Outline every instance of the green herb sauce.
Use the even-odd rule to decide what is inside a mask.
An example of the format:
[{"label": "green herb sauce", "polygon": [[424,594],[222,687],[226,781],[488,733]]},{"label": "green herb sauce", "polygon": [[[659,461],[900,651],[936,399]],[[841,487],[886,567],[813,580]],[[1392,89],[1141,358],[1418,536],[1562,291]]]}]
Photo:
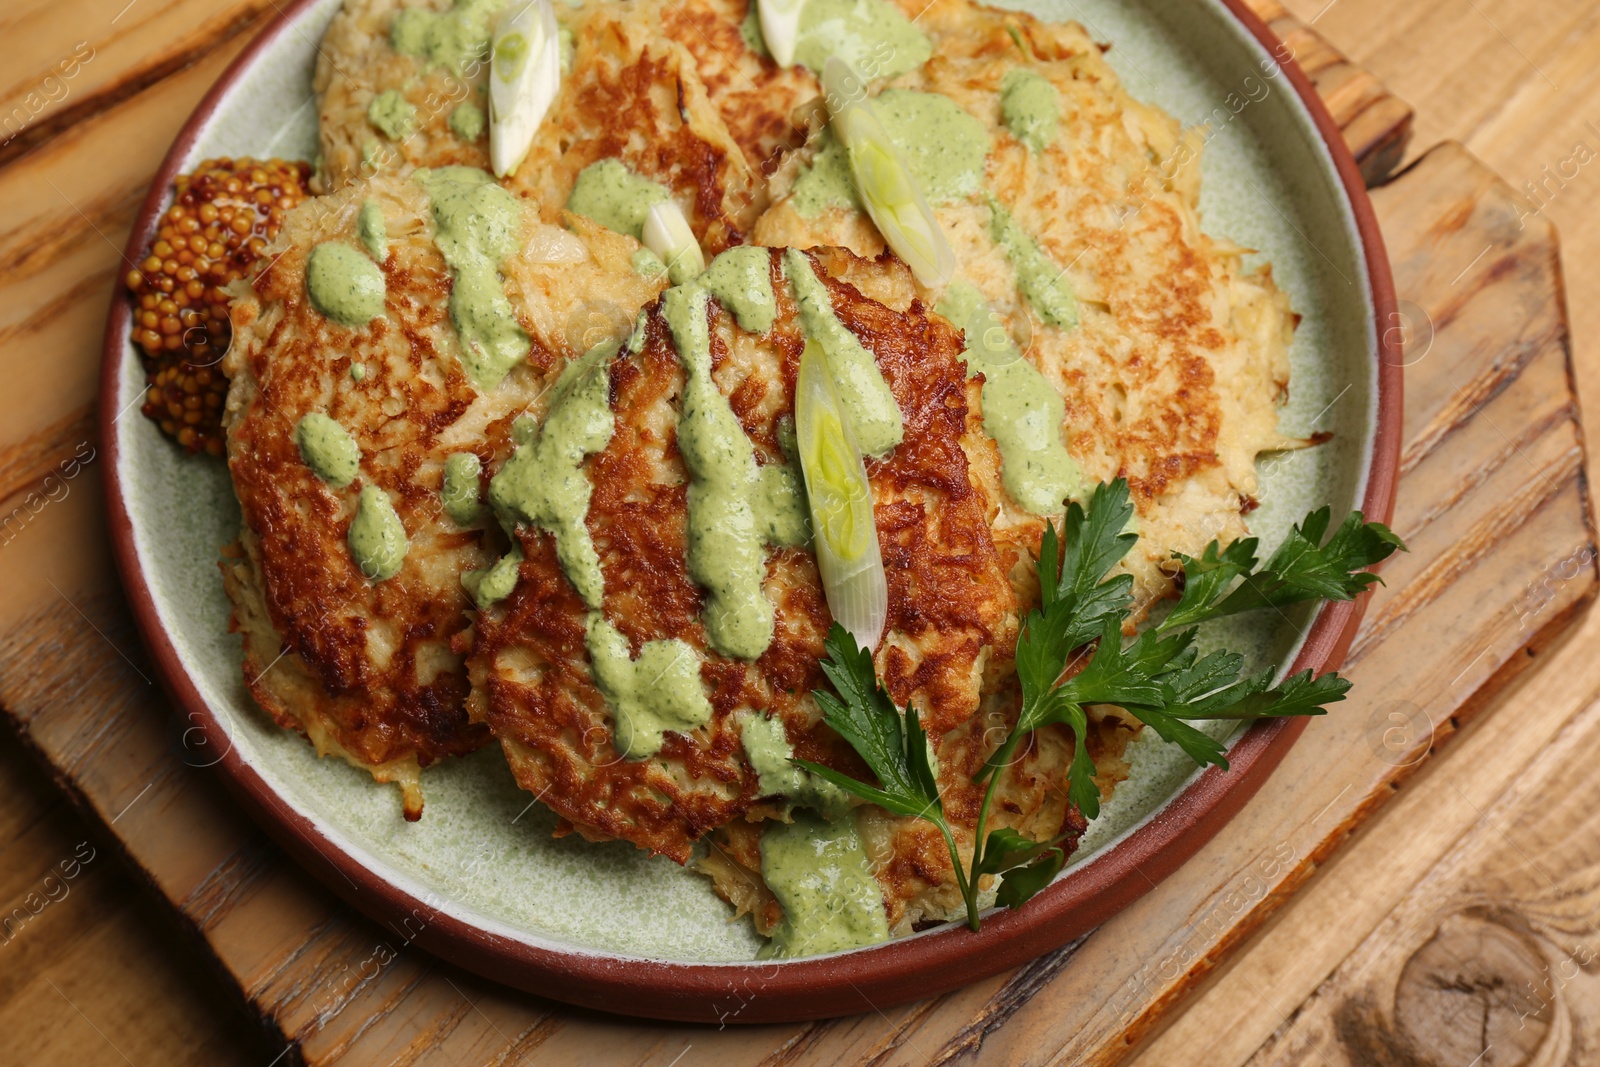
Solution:
[{"label": "green herb sauce", "polygon": [[900,443],[904,434],[902,417],[894,397],[871,352],[837,319],[826,287],[816,275],[806,254],[792,248],[784,253],[785,270],[800,309],[801,325],[807,336],[819,343],[826,355],[858,443],[866,454],[882,457]]},{"label": "green herb sauce", "polygon": [[454,274],[449,304],[453,321],[463,345],[463,367],[481,390],[491,389],[530,352],[530,339],[518,324],[498,270],[500,263],[518,250],[523,210],[518,199],[481,170],[463,167],[448,167],[433,170],[419,169],[412,177],[423,185],[431,199],[436,244]]},{"label": "green herb sauce", "polygon": [[296,426],[296,441],[303,460],[319,478],[334,488],[344,488],[352,482],[358,473],[361,456],[359,446],[340,424],[325,414],[314,412],[303,417]]},{"label": "green herb sauce", "polygon": [[929,40],[899,9],[887,0],[807,0],[802,10],[795,55],[798,63],[820,74],[828,57],[836,55],[850,62],[866,79],[892,78],[920,67],[929,60],[932,50]]},{"label": "green herb sauce", "polygon": [[404,140],[416,130],[416,108],[408,102],[398,90],[390,89],[376,96],[369,105],[367,115],[369,122],[391,140]]},{"label": "green herb sauce", "polygon": [[632,268],[640,277],[654,278],[666,272],[668,268],[655,253],[648,248],[642,247],[635,251],[631,259]]},{"label": "green herb sauce", "polygon": [[776,318],[777,308],[771,280],[771,257],[768,248],[756,246],[740,246],[728,250],[716,257],[701,277],[701,282],[726,310],[734,314],[740,327],[748,332],[763,335],[770,331]]},{"label": "green herb sauce", "polygon": [[840,818],[852,807],[850,795],[837,786],[790,762],[793,752],[782,721],[757,713],[749,713],[741,724],[741,741],[746,756],[758,776],[758,788],[762,797],[781,796],[788,798],[797,806],[811,808],[829,818]]},{"label": "green herb sauce", "polygon": [[609,364],[618,346],[603,345],[568,365],[558,378],[544,423],[535,433],[519,433],[519,447],[490,482],[489,499],[507,528],[521,521],[539,526],[554,535],[558,560],[571,583],[589,608],[600,608],[604,585],[598,554],[585,522],[593,487],[583,467],[585,457],[605,448],[614,431],[614,416],[609,406]]},{"label": "green herb sauce", "polygon": [[486,127],[486,118],[483,110],[471,101],[464,101],[453,109],[449,118],[449,128],[462,140],[469,143],[476,142],[482,137]]},{"label": "green herb sauce", "polygon": [[382,141],[376,138],[368,138],[363,141],[362,150],[362,168],[369,173],[379,170],[390,162],[393,156],[393,150]]},{"label": "green herb sauce", "polygon": [[753,661],[765,651],[773,637],[774,611],[761,586],[765,578],[765,525],[755,513],[760,497],[760,475],[752,443],[712,377],[707,290],[697,285],[675,287],[664,293],[662,307],[687,377],[677,434],[678,445],[691,479],[688,494],[688,572],[709,594],[702,616],[711,646],[726,656]]},{"label": "green herb sauce", "polygon": [[586,642],[596,683],[613,711],[613,735],[616,748],[626,758],[641,759],[659,752],[667,731],[686,733],[709,722],[713,711],[700,677],[700,658],[693,647],[678,639],[655,640],[644,643],[636,660],[631,657],[628,640],[596,610],[589,615]]},{"label": "green herb sauce", "polygon": [[350,245],[339,242],[327,242],[314,247],[308,258],[306,270],[307,292],[313,306],[326,317],[347,327],[358,328],[383,314],[387,286],[382,272],[372,260]]},{"label": "green herb sauce", "polygon": [[685,246],[678,246],[667,265],[669,282],[673,285],[683,285],[694,281],[704,273],[704,262],[697,243],[693,250]]},{"label": "green herb sauce", "polygon": [[746,47],[756,55],[770,59],[770,52],[765,43],[760,26],[759,0],[749,0],[746,14],[739,26],[739,33]]},{"label": "green herb sauce", "polygon": [[966,332],[965,359],[970,374],[983,373],[985,380],[982,387],[983,425],[1001,452],[1003,485],[1017,503],[1027,511],[1042,516],[1061,514],[1066,497],[1080,498],[1085,489],[1081,472],[1067,451],[1062,434],[1065,417],[1064,400],[1039,371],[1013,344],[1002,322],[971,284],[957,279],[947,290],[935,310]]},{"label": "green herb sauce", "polygon": [[649,315],[647,310],[641,310],[638,315],[634,327],[626,341],[624,347],[629,353],[636,355],[642,351],[648,339],[648,331]]},{"label": "green herb sauce", "polygon": [[642,240],[643,226],[650,206],[670,199],[670,194],[664,186],[636,174],[618,159],[599,160],[581,171],[566,204],[567,210],[586,217],[614,231]]},{"label": "green herb sauce", "polygon": [[785,916],[760,954],[765,958],[801,957],[861,947],[886,941],[889,937],[881,887],[873,875],[854,818],[850,814],[830,823],[807,813],[797,813],[792,823],[770,822],[761,838],[762,877],[781,905]]},{"label": "green herb sauce", "polygon": [[1000,102],[1002,120],[1012,135],[1035,152],[1041,152],[1056,139],[1059,127],[1060,111],[1059,93],[1053,84],[1037,72],[1027,68],[1015,68],[1002,78]]},{"label": "green herb sauce", "polygon": [[479,495],[482,464],[478,456],[472,452],[454,453],[445,460],[441,492],[441,502],[446,513],[460,526],[468,526],[477,519],[482,510]]},{"label": "green herb sauce", "polygon": [[766,543],[775,546],[796,546],[808,543],[811,536],[809,510],[802,480],[794,463],[786,464],[768,464],[760,467],[754,500],[754,508]]},{"label": "green herb sauce", "polygon": [[377,486],[367,485],[359,494],[356,513],[351,522],[347,537],[348,546],[356,563],[364,575],[375,581],[387,580],[399,572],[408,548],[406,532],[387,493]]},{"label": "green herb sauce", "polygon": [[520,576],[520,565],[524,558],[520,546],[514,545],[508,553],[490,567],[479,570],[469,570],[462,575],[461,582],[480,609],[485,609],[508,596],[513,591]]},{"label": "green herb sauce", "polygon": [[1003,250],[1015,273],[1017,288],[1026,298],[1040,319],[1047,324],[1067,329],[1076,327],[1078,320],[1077,302],[1064,269],[1053,261],[1036,240],[1017,223],[1011,213],[997,199],[990,197],[988,202],[991,213],[991,236]]},{"label": "green herb sauce", "polygon": [[395,13],[390,28],[391,45],[397,53],[425,58],[429,63],[447,66],[460,74],[469,74],[487,57],[492,34],[491,17],[504,6],[505,0],[457,0],[452,8],[441,13],[416,7],[403,8]]},{"label": "green herb sauce", "polygon": [[380,202],[369,199],[364,201],[359,211],[357,222],[357,235],[363,246],[371,257],[378,263],[384,262],[388,256],[388,246],[386,226]]},{"label": "green herb sauce", "polygon": [[[948,203],[964,199],[981,190],[992,140],[982,123],[945,95],[911,90],[889,89],[874,98],[874,105],[885,129],[924,194],[932,204]],[[811,164],[799,176],[794,184],[792,204],[799,214],[810,219],[831,206],[862,211],[846,151],[829,129],[824,131]]]}]

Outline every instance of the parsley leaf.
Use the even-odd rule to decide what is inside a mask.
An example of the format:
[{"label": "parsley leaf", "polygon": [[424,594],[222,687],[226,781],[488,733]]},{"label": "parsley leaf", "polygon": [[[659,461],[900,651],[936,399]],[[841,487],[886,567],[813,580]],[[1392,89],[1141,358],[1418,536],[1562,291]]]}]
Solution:
[{"label": "parsley leaf", "polygon": [[[1198,559],[1179,554],[1185,577],[1185,589],[1178,605],[1160,625],[1163,630],[1266,607],[1278,607],[1309,600],[1351,600],[1381,578],[1365,570],[1405,547],[1401,539],[1381,523],[1367,523],[1360,512],[1352,512],[1324,546],[1322,542],[1331,518],[1331,509],[1324,506],[1295,527],[1262,569],[1254,571],[1256,539],[1243,539],[1220,551],[1214,540]],[[1225,592],[1234,578],[1244,577],[1231,591]]]},{"label": "parsley leaf", "polygon": [[1036,843],[1010,827],[1000,827],[991,832],[980,857],[974,857],[973,880],[984,874],[1001,876],[1001,882],[995,901],[1002,906],[1018,907],[1046,886],[1063,867],[1066,856],[1059,839]]},{"label": "parsley leaf", "polygon": [[853,636],[835,621],[824,641],[828,656],[821,666],[839,696],[816,690],[813,695],[824,712],[824,721],[852,746],[880,780],[877,787],[830,768],[807,760],[791,759],[793,763],[852,794],[898,815],[925,820],[939,829],[947,847],[972,929],[979,929],[976,878],[968,880],[953,833],[944,815],[933,752],[915,707],[908,706],[902,714],[878,683],[870,650],[860,647]]},{"label": "parsley leaf", "polygon": [[1022,700],[1016,724],[973,779],[988,782],[973,832],[979,846],[965,868],[942,806],[931,747],[914,708],[898,709],[878,684],[871,655],[837,624],[828,635],[824,670],[838,695],[815,693],[827,723],[854,747],[878,778],[877,787],[808,761],[792,761],[857,796],[899,815],[924,819],[939,828],[945,840],[973,930],[978,928],[977,898],[981,877],[998,877],[997,904],[1016,908],[1048,885],[1065,865],[1065,835],[1039,843],[1006,826],[983,835],[1000,775],[1029,733],[1055,723],[1071,731],[1075,744],[1066,782],[1069,801],[1088,819],[1099,815],[1100,795],[1090,745],[1090,706],[1120,706],[1199,764],[1228,768],[1225,745],[1191,723],[1323,714],[1325,706],[1343,699],[1351,684],[1334,673],[1316,677],[1306,670],[1274,686],[1275,669],[1241,678],[1245,657],[1222,650],[1199,655],[1195,623],[1251,610],[1317,599],[1350,600],[1379,579],[1364,570],[1406,546],[1388,529],[1353,512],[1325,543],[1332,510],[1313,511],[1258,570],[1257,538],[1244,538],[1225,547],[1214,541],[1196,558],[1178,555],[1186,577],[1182,597],[1164,621],[1128,640],[1122,634],[1132,610],[1132,576],[1111,574],[1138,539],[1128,528],[1134,512],[1124,479],[1096,487],[1086,507],[1070,503],[1060,533],[1048,522],[1037,564],[1041,603],[1022,623],[1015,659]]},{"label": "parsley leaf", "polygon": [[1127,646],[1123,644],[1120,619],[1107,619],[1094,653],[1083,670],[1060,685],[1057,691],[1063,699],[1080,705],[1099,704],[1123,705],[1130,703],[1163,706],[1174,701],[1174,692],[1164,677],[1176,658],[1186,650],[1194,637],[1193,630],[1163,639],[1156,630],[1146,630]]},{"label": "parsley leaf", "polygon": [[1168,711],[1188,720],[1252,720],[1260,718],[1325,714],[1324,705],[1342,701],[1351,686],[1350,682],[1336,673],[1313,676],[1309,669],[1289,677],[1278,687],[1270,688],[1275,672],[1269,669],[1259,674]]},{"label": "parsley leaf", "polygon": [[[1132,575],[1106,576],[1138,539],[1128,528],[1133,512],[1126,481],[1121,479],[1095,487],[1086,510],[1075,501],[1068,504],[1063,526],[1066,544],[1064,551],[1053,523],[1046,523],[1037,568],[1042,603],[1025,619],[1014,656],[1023,698],[1018,724],[1011,736],[1017,740],[1049,721],[1059,721],[1065,713],[1050,703],[1050,694],[1068,665],[1070,654],[1112,625],[1119,629],[1131,606]],[[995,751],[974,780],[981,782],[1009,759],[1015,748],[1014,741]],[[1082,732],[1078,733],[1078,750],[1085,748]],[[1078,794],[1087,796],[1080,782]]]},{"label": "parsley leaf", "polygon": [[858,646],[853,636],[836,622],[824,642],[829,655],[821,666],[840,697],[819,690],[813,695],[824,712],[824,721],[851,745],[877,776],[882,788],[875,788],[833,769],[804,760],[793,761],[822,778],[895,814],[943,821],[943,811],[925,734],[915,709],[907,707],[904,718],[878,683],[870,651]]},{"label": "parsley leaf", "polygon": [[1002,906],[1017,908],[1049,885],[1064,866],[1066,853],[1058,846],[1046,851],[1027,865],[1011,869],[1003,874],[996,898],[996,903]]},{"label": "parsley leaf", "polygon": [[1259,541],[1252,537],[1234,541],[1224,549],[1214,539],[1204,550],[1199,558],[1176,554],[1183,566],[1184,586],[1180,600],[1161,625],[1165,628],[1190,625],[1204,618],[1206,609],[1220,598],[1224,590],[1238,577],[1252,570],[1257,562],[1255,554]]},{"label": "parsley leaf", "polygon": [[1225,770],[1229,767],[1225,754],[1226,748],[1222,742],[1201,731],[1163,708],[1147,707],[1133,707],[1125,709],[1153,729],[1162,740],[1179,746],[1189,758],[1199,765],[1213,764]]},{"label": "parsley leaf", "polygon": [[1047,526],[1047,541],[1041,548],[1040,562],[1041,610],[1047,617],[1058,611],[1062,618],[1062,633],[1069,650],[1099,634],[1104,619],[1114,618],[1120,623],[1131,603],[1132,576],[1124,574],[1106,581],[1105,575],[1124,558],[1139,538],[1127,528],[1134,514],[1126,480],[1121,479],[1095,487],[1086,511],[1075,502],[1068,505],[1063,527],[1064,547],[1058,572],[1054,564],[1057,549],[1053,527]]},{"label": "parsley leaf", "polygon": [[977,874],[999,874],[1017,867],[1025,866],[1056,846],[1051,842],[1036,842],[1024,836],[1016,830],[1008,827],[1000,827],[990,833],[981,856],[973,866]]},{"label": "parsley leaf", "polygon": [[1074,736],[1074,752],[1068,773],[1068,799],[1088,818],[1095,818],[1099,814],[1100,790],[1094,779],[1097,772],[1088,744],[1089,724],[1087,714],[1083,706],[1055,696],[1050,703],[1050,715],[1043,721],[1063,723],[1070,728]]}]

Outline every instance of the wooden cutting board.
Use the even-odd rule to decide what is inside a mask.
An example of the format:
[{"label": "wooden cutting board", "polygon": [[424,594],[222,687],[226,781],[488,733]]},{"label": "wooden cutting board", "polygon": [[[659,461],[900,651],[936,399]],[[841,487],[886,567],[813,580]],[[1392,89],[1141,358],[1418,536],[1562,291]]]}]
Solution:
[{"label": "wooden cutting board", "polygon": [[[471,977],[409,946],[405,932],[371,924],[301,873],[239,813],[153,681],[106,558],[91,411],[100,324],[131,214],[177,124],[235,51],[273,12],[270,4],[181,0],[144,12],[116,0],[100,22],[128,17],[69,82],[71,95],[0,147],[0,201],[18,210],[0,229],[0,350],[8,376],[0,435],[0,703],[19,736],[138,877],[173,908],[181,931],[270,1032],[288,1063],[509,1062],[535,1053],[554,1062],[675,1064],[692,1047],[692,1063],[1115,1062],[1256,927],[1500,685],[1552,639],[1595,590],[1596,574],[1554,232],[1540,219],[1521,225],[1508,189],[1457,145],[1440,145],[1375,195],[1404,304],[1407,445],[1395,526],[1413,551],[1391,562],[1350,657],[1355,697],[1315,723],[1257,799],[1184,869],[1095,933],[1026,967],[928,1002],[825,1023],[718,1029],[633,1022],[540,1001]],[[1315,79],[1372,182],[1383,179],[1402,155],[1410,127],[1410,109],[1270,0],[1253,0]],[[75,28],[56,19],[28,54],[71,54]]]}]

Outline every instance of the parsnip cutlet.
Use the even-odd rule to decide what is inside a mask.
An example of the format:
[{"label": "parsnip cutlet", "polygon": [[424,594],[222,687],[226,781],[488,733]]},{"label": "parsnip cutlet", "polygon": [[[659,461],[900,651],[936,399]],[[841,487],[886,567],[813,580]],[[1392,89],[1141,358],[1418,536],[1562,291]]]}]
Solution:
[{"label": "parsnip cutlet", "polygon": [[[1246,532],[1241,515],[1254,505],[1258,453],[1306,444],[1278,433],[1277,408],[1287,388],[1288,354],[1295,318],[1267,267],[1246,268],[1246,251],[1202,232],[1198,214],[1200,135],[1128,95],[1089,37],[1076,27],[1047,27],[1022,18],[1018,39],[990,25],[990,36],[946,34],[928,65],[893,82],[873,103],[929,198],[957,257],[958,273],[948,288],[919,294],[967,331],[972,371],[984,373],[984,422],[1000,446],[1006,495],[995,538],[1035,552],[1045,518],[1059,515],[1062,496],[1122,475],[1132,483],[1142,537],[1127,562],[1143,604],[1168,593],[1173,586],[1163,564],[1173,551],[1195,554],[1214,537],[1228,541]],[[830,132],[775,183],[776,202],[755,228],[756,241],[799,246],[842,244],[870,257],[885,248],[853,188],[846,154]],[[955,25],[961,5],[941,1],[930,13],[936,27]],[[1041,418],[1060,431],[1045,441],[1034,430]]]},{"label": "parsnip cutlet", "polygon": [[[232,317],[237,332],[223,368],[231,380],[226,419],[230,473],[244,514],[239,549],[223,570],[244,643],[246,680],[259,703],[278,723],[306,734],[323,754],[336,754],[401,787],[408,819],[421,815],[420,768],[474,749],[489,740],[485,728],[469,723],[464,704],[469,688],[459,643],[469,622],[461,574],[494,562],[496,533],[480,505],[481,475],[510,451],[513,416],[538,408],[547,381],[576,351],[629,324],[573,314],[588,299],[638,309],[660,289],[631,270],[632,241],[580,221],[578,234],[542,224],[528,207],[473,170],[365,180],[291,212],[254,284],[236,283]],[[492,258],[496,225],[504,257]]]},{"label": "parsnip cutlet", "polygon": [[[348,0],[330,23],[320,44],[313,84],[318,106],[320,158],[312,187],[328,193],[373,174],[416,166],[488,166],[487,51],[490,21],[504,0],[471,0],[459,5],[421,0]],[[429,21],[442,28],[460,26],[457,33],[439,33],[437,42],[428,41]],[[405,30],[406,18],[412,19],[412,30]]]},{"label": "parsnip cutlet", "polygon": [[802,66],[780,67],[770,56],[760,36],[755,0],[675,0],[662,6],[661,17],[664,32],[695,57],[695,70],[732,135],[752,167],[763,175],[771,175],[786,154],[805,143],[809,128],[801,108],[816,99],[821,91],[815,74]]},{"label": "parsnip cutlet", "polygon": [[[697,73],[753,168],[768,177],[826,121],[819,79],[827,59],[836,55],[850,62],[867,80],[891,79],[924,63],[945,33],[964,38],[977,28],[1004,36],[1008,14],[964,3],[932,12],[934,19],[925,18],[926,0],[812,0],[798,7],[796,22],[786,30],[786,49],[766,40],[757,0],[667,0],[660,9],[663,31],[694,55]],[[786,66],[774,61],[774,53],[789,53]]]},{"label": "parsnip cutlet", "polygon": [[742,242],[766,201],[758,173],[745,158],[695,72],[695,61],[682,47],[659,33],[659,16],[646,4],[624,9],[628,16],[608,14],[617,5],[604,3],[606,14],[591,16],[582,27],[571,72],[563,75],[561,90],[510,187],[537,200],[548,219],[552,207],[580,208],[569,202],[594,164],[618,160],[638,179],[653,183],[682,207],[698,240],[709,255]]},{"label": "parsnip cutlet", "polygon": [[[741,241],[764,203],[760,183],[696,75],[693,56],[662,33],[655,0],[624,3],[592,0],[575,6],[556,5],[567,41],[560,89],[521,164],[505,182],[514,192],[535,200],[544,220],[557,224],[586,167],[611,159],[626,167],[633,181],[651,182],[682,206],[701,245],[713,253]],[[489,167],[488,83],[490,28],[506,0],[348,0],[323,40],[315,82],[320,102],[321,180],[330,189],[377,171],[453,165]]]},{"label": "parsnip cutlet", "polygon": [[[831,320],[861,347],[861,372],[884,389],[904,433],[899,445],[868,465],[889,587],[889,616],[877,659],[884,683],[897,701],[914,703],[937,735],[957,727],[976,713],[987,670],[998,671],[1016,640],[1014,596],[989,534],[993,486],[979,480],[967,453],[992,450],[971,410],[976,391],[958,363],[959,334],[917,309],[895,312],[831,276],[847,260],[860,272],[875,269],[842,253],[819,258],[748,247],[724,254],[698,282],[669,291],[650,311],[636,342],[616,355],[601,349],[559,383],[545,424],[496,475],[489,497],[515,524],[522,560],[516,588],[479,617],[472,657],[474,712],[502,742],[517,779],[587,837],[624,839],[683,863],[705,833],[757,808],[764,797],[793,796],[805,783],[776,784],[788,753],[860,771],[847,747],[824,726],[811,692],[825,683],[819,667],[830,619],[807,538],[804,504],[784,451],[798,361],[808,337]],[[752,731],[766,731],[760,750],[775,753],[767,773],[754,766]],[[804,314],[790,287],[811,302]]]}]

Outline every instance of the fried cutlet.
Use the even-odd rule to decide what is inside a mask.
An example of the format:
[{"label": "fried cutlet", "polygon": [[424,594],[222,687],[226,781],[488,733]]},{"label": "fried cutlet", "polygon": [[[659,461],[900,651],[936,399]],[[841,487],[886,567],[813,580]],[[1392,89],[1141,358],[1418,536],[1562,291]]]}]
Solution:
[{"label": "fried cutlet", "polygon": [[[696,59],[661,31],[657,3],[590,0],[574,6],[557,5],[566,45],[561,88],[508,188],[535,201],[546,222],[558,223],[582,169],[600,160],[618,159],[639,176],[664,186],[685,210],[697,238],[711,254],[740,242],[764,204],[763,187],[695,72]],[[489,27],[504,0],[348,0],[323,39],[316,73],[322,158],[318,181],[328,190],[377,171],[455,165],[487,168],[489,148],[486,49]],[[444,19],[453,32],[428,35],[407,27]]]},{"label": "fried cutlet", "polygon": [[[1194,554],[1214,538],[1230,540],[1246,532],[1242,517],[1254,504],[1257,454],[1303,444],[1277,432],[1277,409],[1287,389],[1288,349],[1296,319],[1266,266],[1246,268],[1247,251],[1204,234],[1197,215],[1201,135],[1127,95],[1096,44],[1077,26],[1055,26],[950,0],[939,0],[923,17],[940,43],[928,65],[891,83],[877,101],[881,112],[907,114],[936,104],[976,147],[966,180],[930,190],[937,216],[957,255],[958,275],[950,290],[917,294],[940,308],[958,284],[972,287],[1025,358],[1063,399],[1063,441],[1086,486],[1124,475],[1132,487],[1142,537],[1125,566],[1135,575],[1137,597],[1147,605],[1173,588],[1162,565],[1174,551]],[[883,253],[883,240],[851,195],[832,202],[815,194],[822,168],[840,165],[839,148],[825,136],[776,179],[774,205],[756,226],[756,241],[801,247],[842,244],[867,257]],[[1029,145],[1006,124],[1002,91],[1019,70],[1036,77],[1059,104],[1059,126]],[[1018,233],[1042,250],[1046,274],[1066,280],[1071,314],[1052,314],[1024,296],[1024,272],[1006,252]],[[1015,558],[1034,553],[1048,512],[1024,507],[1008,492],[996,528],[996,541],[1020,546]],[[935,169],[948,145],[901,144],[915,168]],[[1026,567],[1018,571],[1019,592],[1028,595]],[[956,32],[965,19],[974,25],[969,36]]]},{"label": "fried cutlet", "polygon": [[753,168],[764,176],[771,176],[787,154],[805,144],[811,125],[805,106],[817,100],[820,90],[816,74],[801,66],[780,67],[766,51],[755,16],[755,0],[675,0],[661,7],[662,30],[695,58],[695,70],[727,126]]},{"label": "fried cutlet", "polygon": [[[636,342],[603,368],[612,432],[581,464],[591,490],[584,521],[603,579],[603,593],[588,600],[563,569],[558,535],[534,523],[516,527],[523,560],[516,589],[478,618],[472,657],[475,713],[501,741],[518,780],[587,837],[624,839],[684,863],[698,838],[757,807],[763,795],[740,738],[747,716],[765,713],[780,723],[796,755],[863,773],[855,755],[823,725],[811,692],[825,683],[819,665],[830,620],[812,553],[802,544],[767,550],[761,592],[773,609],[772,641],[753,661],[715,651],[705,621],[709,593],[692,579],[687,560],[691,487],[679,428],[689,390],[687,366],[665,306],[678,299],[670,292],[647,316]],[[889,587],[889,619],[876,657],[879,674],[896,701],[918,705],[931,733],[946,734],[976,714],[983,690],[1004,673],[1018,631],[1014,597],[988,528],[995,509],[992,449],[974,415],[975,388],[959,363],[960,334],[918,308],[892,311],[837,276],[905,272],[899,263],[867,263],[842,252],[793,260],[759,249],[775,296],[775,320],[761,335],[747,331],[713,298],[704,305],[714,379],[763,470],[789,464],[783,445],[804,336],[786,272],[813,269],[837,317],[875,359],[904,421],[904,440],[884,458],[867,463]],[[665,733],[650,758],[626,758],[592,648],[597,619],[616,633],[636,665],[671,642],[676,660],[652,669],[657,679],[675,667],[686,669],[710,702],[700,724]]]},{"label": "fried cutlet", "polygon": [[[460,575],[497,559],[499,533],[487,515],[471,516],[481,487],[476,477],[466,478],[460,519],[445,513],[441,492],[448,457],[470,454],[468,464],[489,469],[510,450],[513,417],[538,408],[547,382],[570,357],[632,322],[628,310],[615,322],[582,312],[586,302],[604,298],[611,308],[636,309],[654,297],[660,286],[630,269],[633,241],[577,220],[578,233],[546,225],[505,193],[519,220],[516,253],[501,264],[505,290],[527,342],[527,356],[491,389],[480,388],[468,373],[462,342],[448,307],[453,275],[436,243],[429,193],[418,180],[384,175],[307,203],[291,213],[254,283],[237,283],[232,312],[236,333],[223,368],[232,381],[226,415],[229,467],[244,517],[239,546],[224,567],[225,583],[244,642],[246,679],[259,704],[281,725],[306,733],[322,754],[336,754],[401,787],[408,818],[421,815],[420,769],[443,758],[471,751],[489,740],[487,729],[469,722],[464,705],[469,687],[460,642],[469,621]],[[329,317],[308,296],[308,262],[331,249],[371,265],[356,272],[381,279],[376,318],[353,328]],[[364,498],[377,507],[388,501],[407,547],[393,575],[355,558],[347,538]],[[309,466],[300,440],[307,415],[344,441],[346,469],[330,483]],[[382,246],[375,238],[374,212],[381,221]]]}]

